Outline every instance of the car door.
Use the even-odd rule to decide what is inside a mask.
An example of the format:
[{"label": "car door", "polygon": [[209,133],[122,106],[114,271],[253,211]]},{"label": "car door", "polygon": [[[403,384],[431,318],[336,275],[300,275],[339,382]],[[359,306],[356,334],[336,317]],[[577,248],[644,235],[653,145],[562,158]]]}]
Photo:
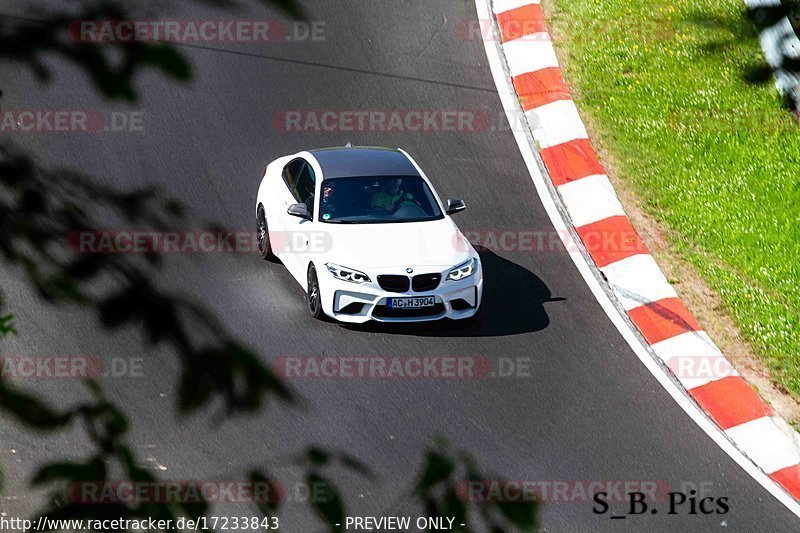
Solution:
[{"label": "car door", "polygon": [[280,196],[284,208],[287,209],[291,204],[296,203],[294,192],[297,180],[303,168],[307,164],[303,158],[297,158],[292,160],[284,166],[281,175],[283,183],[283,187],[278,187],[281,189]]},{"label": "car door", "polygon": [[[280,244],[281,237],[280,232],[284,231],[286,227],[290,222],[287,212],[288,207],[295,202],[292,192],[296,178],[299,174],[304,162],[302,158],[294,158],[282,167],[280,171],[276,174],[271,182],[271,192],[269,200],[268,219],[271,237],[274,241],[275,245]],[[279,257],[283,252],[282,247],[278,246],[273,246],[273,250]],[[276,232],[276,237],[272,236],[273,231]]]},{"label": "car door", "polygon": [[287,166],[284,181],[290,194],[286,203],[286,210],[293,203],[305,203],[312,216],[312,221],[286,214],[285,219],[283,238],[283,244],[287,250],[285,264],[295,278],[305,280],[306,268],[309,259],[308,254],[308,249],[313,222],[315,203],[316,174],[309,162],[301,158],[290,162]]}]

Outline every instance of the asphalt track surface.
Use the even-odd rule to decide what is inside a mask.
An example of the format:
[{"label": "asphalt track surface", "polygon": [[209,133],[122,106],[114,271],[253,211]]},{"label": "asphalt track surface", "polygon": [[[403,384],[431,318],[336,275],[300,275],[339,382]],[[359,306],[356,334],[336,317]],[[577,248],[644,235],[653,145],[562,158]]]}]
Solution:
[{"label": "asphalt track surface", "polygon": [[[107,333],[90,314],[42,303],[16,271],[2,272],[7,307],[16,314],[20,336],[5,343],[4,354],[88,354],[103,357],[145,357],[143,378],[123,378],[106,381],[109,396],[126,408],[134,426],[129,442],[163,477],[173,479],[233,479],[251,466],[274,465],[312,442],[345,450],[367,462],[377,474],[375,482],[347,474],[337,479],[352,516],[415,513],[399,502],[413,484],[424,446],[439,433],[478,458],[484,469],[514,480],[662,480],[673,486],[702,486],[730,500],[727,515],[653,515],[617,520],[592,514],[592,502],[560,502],[544,505],[540,522],[546,531],[630,530],[705,531],[725,526],[738,531],[797,531],[798,520],[714,444],[671,399],[622,340],[563,251],[529,252],[510,250],[485,254],[485,309],[479,322],[470,329],[446,324],[418,328],[348,328],[314,321],[307,312],[303,293],[282,267],[251,256],[222,255],[170,257],[156,282],[209,306],[235,335],[269,361],[283,355],[460,355],[531,359],[531,376],[464,380],[294,380],[290,384],[306,400],[302,410],[270,409],[255,416],[220,422],[213,408],[188,419],[177,417],[174,390],[180,364],[168,351],[144,349],[136,330]],[[124,190],[156,184],[178,197],[194,215],[238,229],[253,230],[253,201],[264,164],[279,156],[315,147],[355,144],[403,147],[415,157],[443,196],[462,196],[469,208],[457,218],[463,229],[552,231],[511,133],[495,127],[479,133],[285,133],[273,127],[274,114],[287,110],[474,110],[488,113],[496,126],[503,113],[480,41],[462,39],[457,25],[476,16],[472,1],[323,1],[307,3],[309,17],[326,23],[324,42],[214,44],[180,47],[193,65],[193,81],[181,85],[150,71],[139,76],[137,109],[144,111],[144,132],[93,134],[35,134],[12,137],[13,143],[36,154],[40,164],[71,167]],[[58,457],[80,458],[85,450],[81,427],[47,438],[29,432],[6,419],[0,420],[0,456],[7,480],[0,507],[9,516],[31,515],[44,496],[25,487],[37,464]],[[98,96],[82,72],[51,57],[55,82],[42,86],[26,68],[5,64],[0,67],[5,108],[131,110]],[[158,15],[174,19],[269,18],[277,14],[259,5],[233,12],[187,3],[179,10]],[[86,394],[77,382],[53,380],[30,384],[52,401],[65,405]],[[290,504],[281,516],[283,531],[315,531],[321,526],[302,505]],[[247,504],[225,504],[215,514],[234,515],[254,512]],[[271,471],[291,479],[293,467],[270,466]],[[22,6],[5,4],[4,14],[23,15]]]}]

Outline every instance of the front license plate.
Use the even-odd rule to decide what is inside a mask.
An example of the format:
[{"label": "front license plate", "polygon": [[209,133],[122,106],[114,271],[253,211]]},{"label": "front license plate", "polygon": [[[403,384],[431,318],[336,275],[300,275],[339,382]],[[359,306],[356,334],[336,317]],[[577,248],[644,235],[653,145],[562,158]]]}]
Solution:
[{"label": "front license plate", "polygon": [[435,305],[434,296],[427,296],[423,297],[388,298],[388,308],[395,309],[403,309],[410,308],[408,309],[431,307]]}]

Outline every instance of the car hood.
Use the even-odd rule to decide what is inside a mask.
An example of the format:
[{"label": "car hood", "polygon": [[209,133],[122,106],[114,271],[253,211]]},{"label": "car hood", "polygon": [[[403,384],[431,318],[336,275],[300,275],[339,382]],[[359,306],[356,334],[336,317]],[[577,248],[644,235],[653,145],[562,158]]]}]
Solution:
[{"label": "car hood", "polygon": [[356,269],[367,269],[393,267],[437,266],[444,268],[457,265],[467,260],[474,251],[471,245],[450,219],[446,218],[434,221],[405,223],[359,224],[321,224],[325,231],[330,233],[331,250],[328,261]]}]

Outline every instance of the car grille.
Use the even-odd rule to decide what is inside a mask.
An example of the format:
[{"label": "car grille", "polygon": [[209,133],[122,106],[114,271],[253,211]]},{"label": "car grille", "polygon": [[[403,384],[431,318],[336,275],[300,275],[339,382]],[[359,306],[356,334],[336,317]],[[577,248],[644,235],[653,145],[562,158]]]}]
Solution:
[{"label": "car grille", "polygon": [[374,308],[372,315],[381,318],[399,318],[422,317],[435,316],[443,313],[445,309],[443,303],[437,303],[431,307],[412,309],[391,309],[383,305],[379,305]]},{"label": "car grille", "polygon": [[388,292],[394,292],[399,293],[408,292],[410,287],[415,292],[425,292],[433,290],[437,288],[441,280],[441,274],[437,273],[415,275],[410,281],[409,277],[401,275],[381,275],[377,276],[378,283],[382,289]]},{"label": "car grille", "polygon": [[413,291],[418,292],[422,292],[434,290],[439,285],[441,278],[441,274],[437,273],[431,274],[422,274],[413,277],[412,284]]},{"label": "car grille", "polygon": [[407,276],[397,275],[379,275],[377,278],[379,284],[382,289],[388,292],[395,292],[397,293],[408,292],[409,288],[409,279]]}]

